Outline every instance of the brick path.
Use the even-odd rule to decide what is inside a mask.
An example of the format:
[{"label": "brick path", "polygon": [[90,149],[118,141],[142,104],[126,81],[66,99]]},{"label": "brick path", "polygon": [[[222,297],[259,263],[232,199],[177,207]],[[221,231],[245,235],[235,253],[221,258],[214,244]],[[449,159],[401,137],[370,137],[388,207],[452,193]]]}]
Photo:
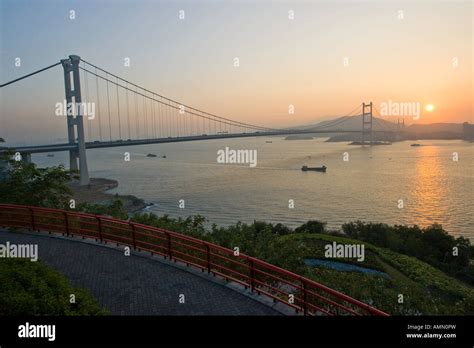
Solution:
[{"label": "brick path", "polygon": [[[7,242],[18,244],[38,244],[39,259],[63,274],[69,279],[72,286],[89,289],[100,305],[108,309],[112,315],[281,315],[276,310],[220,283],[194,273],[183,270],[153,259],[159,256],[153,258],[134,255],[126,257],[122,250],[63,238],[51,237],[45,233],[38,234],[11,232],[0,230],[0,244]],[[185,304],[179,304],[180,293],[185,295]]]}]

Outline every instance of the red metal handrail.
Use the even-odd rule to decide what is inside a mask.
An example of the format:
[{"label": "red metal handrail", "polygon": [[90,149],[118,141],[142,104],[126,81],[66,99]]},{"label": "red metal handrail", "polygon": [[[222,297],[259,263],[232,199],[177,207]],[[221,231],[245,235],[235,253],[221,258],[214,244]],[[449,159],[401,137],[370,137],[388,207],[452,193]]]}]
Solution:
[{"label": "red metal handrail", "polygon": [[84,238],[94,238],[98,241],[115,243],[161,255],[175,261],[180,261],[226,279],[240,283],[253,292],[265,295],[308,315],[372,315],[387,316],[388,314],[369,305],[321,284],[253,257],[243,254],[235,255],[233,250],[189,236],[159,228],[103,216],[55,209],[7,204],[0,204],[0,226],[9,227],[26,228],[32,230],[60,233],[70,236],[78,235]]}]

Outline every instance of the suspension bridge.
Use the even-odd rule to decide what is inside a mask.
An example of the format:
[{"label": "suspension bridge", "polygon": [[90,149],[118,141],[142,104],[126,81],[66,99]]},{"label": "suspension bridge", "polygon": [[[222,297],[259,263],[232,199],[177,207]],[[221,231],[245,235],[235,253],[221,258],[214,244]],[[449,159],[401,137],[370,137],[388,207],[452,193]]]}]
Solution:
[{"label": "suspension bridge", "polygon": [[[113,297],[109,303],[122,314],[124,308],[143,307],[147,315],[152,307],[158,306],[168,313],[175,313],[176,308],[163,299],[174,295],[177,283],[187,286],[198,300],[200,313],[204,310],[208,313],[244,313],[273,314],[274,311],[220,289],[210,283],[211,277],[221,278],[232,283],[232,287],[248,295],[263,295],[273,303],[282,305],[305,315],[368,315],[387,316],[385,312],[319,283],[242,253],[235,255],[233,250],[168,230],[98,215],[29,206],[0,204],[0,227],[10,227],[33,231],[61,234],[65,239],[59,242],[49,238],[45,241],[15,232],[16,236],[6,237],[41,243],[44,250],[55,250],[48,262],[69,273],[76,264],[74,278],[81,276],[85,284],[97,290],[97,286],[88,282],[91,278],[101,279],[99,296],[109,290]],[[111,73],[72,54],[66,59],[1,85],[2,88],[60,65],[63,67],[65,87],[65,105],[89,103],[98,106],[94,118],[89,117],[87,108],[71,107],[66,114],[68,143],[0,148],[0,153],[19,153],[24,161],[31,160],[31,153],[69,151],[70,170],[80,170],[80,185],[89,185],[89,178],[86,149],[216,139],[295,134],[335,133],[360,133],[363,144],[371,145],[374,132],[396,132],[396,129],[372,128],[378,121],[373,115],[373,103],[363,104],[344,116],[310,129],[277,129],[242,122],[203,111],[158,94]],[[132,248],[139,253],[146,252],[163,257],[169,266],[176,264],[207,275],[208,283],[163,267],[158,268],[151,265],[133,267],[134,263],[127,262],[128,269],[114,260],[125,260],[122,256],[115,259],[111,252],[101,259],[96,256],[102,254],[96,250],[69,245],[66,239],[75,236],[102,244],[111,243]],[[127,293],[123,287],[113,288],[114,284],[122,284],[123,277],[137,281],[136,268],[153,273],[138,278],[148,282],[137,286],[155,286],[159,278],[166,286],[152,293],[162,295],[153,302],[143,302],[144,297]],[[361,129],[357,130],[344,128],[348,120],[357,116],[362,116]],[[115,303],[133,295],[139,300]],[[57,249],[62,250],[62,257],[58,258]],[[104,261],[111,264],[104,268]]]},{"label": "suspension bridge", "polygon": [[[0,152],[19,153],[24,161],[31,161],[31,154],[64,151],[69,151],[69,169],[80,171],[80,185],[89,185],[89,177],[86,150],[98,148],[218,139],[297,134],[342,133],[360,133],[362,145],[372,145],[372,135],[377,132],[390,133],[398,133],[398,127],[379,122],[373,115],[373,103],[363,103],[341,117],[310,129],[286,128],[271,128],[238,121],[201,110],[157,93],[114,74],[76,55],[70,55],[68,59],[63,59],[56,63],[0,85],[2,88],[61,65],[64,73],[66,115],[68,143],[0,148]],[[362,116],[362,121],[360,130],[343,128],[349,119]],[[94,105],[94,115],[89,114],[87,105]]]}]

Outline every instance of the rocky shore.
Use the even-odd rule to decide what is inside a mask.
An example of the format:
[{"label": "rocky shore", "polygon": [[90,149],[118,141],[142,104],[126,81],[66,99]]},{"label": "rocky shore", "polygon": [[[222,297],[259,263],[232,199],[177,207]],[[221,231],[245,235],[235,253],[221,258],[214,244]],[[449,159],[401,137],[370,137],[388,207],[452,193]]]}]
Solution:
[{"label": "rocky shore", "polygon": [[146,202],[133,195],[123,195],[108,193],[109,190],[118,187],[119,183],[115,180],[102,178],[91,178],[89,186],[80,186],[78,182],[76,181],[69,183],[68,186],[71,190],[76,203],[107,204],[117,199],[122,201],[124,210],[128,213],[132,213],[141,210],[147,206]]}]

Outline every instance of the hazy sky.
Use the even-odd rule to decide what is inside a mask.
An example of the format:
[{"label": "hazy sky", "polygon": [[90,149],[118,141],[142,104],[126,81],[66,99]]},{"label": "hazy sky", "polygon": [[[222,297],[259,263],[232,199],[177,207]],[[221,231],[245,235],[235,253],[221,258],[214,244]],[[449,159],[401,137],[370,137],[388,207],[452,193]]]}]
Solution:
[{"label": "hazy sky", "polygon": [[[304,124],[332,116],[343,115],[364,101],[373,101],[377,105],[387,100],[435,105],[435,111],[421,115],[419,123],[472,121],[472,86],[473,6],[471,1],[147,1],[140,0],[114,1],[44,1],[0,0],[1,44],[0,81],[4,82],[55,62],[70,54],[76,54],[97,65],[157,92],[199,108],[237,120],[273,127]],[[31,141],[66,137],[65,120],[53,116],[54,104],[64,99],[64,84],[61,66],[1,90],[0,135],[11,141]],[[131,67],[124,67],[124,57],[130,57]],[[289,104],[295,105],[295,114],[287,113]],[[185,10],[185,20],[179,19],[179,10]],[[240,67],[233,67],[235,57],[240,59]],[[69,19],[70,9],[75,11],[76,19]],[[21,58],[21,67],[15,67],[16,57]],[[289,19],[289,10],[294,10],[294,20]],[[345,56],[350,64],[344,67]]]}]

